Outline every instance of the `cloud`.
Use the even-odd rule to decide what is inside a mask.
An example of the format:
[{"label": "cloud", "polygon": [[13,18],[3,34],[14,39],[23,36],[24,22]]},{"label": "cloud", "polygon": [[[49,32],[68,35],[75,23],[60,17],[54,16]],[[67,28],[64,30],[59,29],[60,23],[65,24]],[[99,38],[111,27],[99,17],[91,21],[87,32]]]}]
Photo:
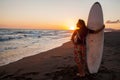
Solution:
[{"label": "cloud", "polygon": [[115,23],[120,23],[120,20],[119,19],[114,21],[108,20],[105,22],[109,24],[110,22],[110,24]]}]

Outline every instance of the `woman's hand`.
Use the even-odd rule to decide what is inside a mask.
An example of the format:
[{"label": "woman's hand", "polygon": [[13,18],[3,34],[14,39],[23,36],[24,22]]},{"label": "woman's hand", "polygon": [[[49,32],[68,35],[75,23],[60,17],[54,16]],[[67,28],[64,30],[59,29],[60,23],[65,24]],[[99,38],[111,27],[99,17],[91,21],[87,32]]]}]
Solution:
[{"label": "woman's hand", "polygon": [[101,31],[105,28],[105,25],[103,25],[102,28],[99,29],[94,32],[97,33]]},{"label": "woman's hand", "polygon": [[103,25],[103,30],[105,27],[105,25]]}]

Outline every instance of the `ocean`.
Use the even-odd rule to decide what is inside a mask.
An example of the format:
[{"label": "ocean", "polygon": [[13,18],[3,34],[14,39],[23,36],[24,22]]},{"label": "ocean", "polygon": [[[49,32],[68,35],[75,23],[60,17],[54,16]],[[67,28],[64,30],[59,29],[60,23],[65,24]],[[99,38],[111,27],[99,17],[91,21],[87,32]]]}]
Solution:
[{"label": "ocean", "polygon": [[25,57],[30,56],[41,53],[60,46],[64,43],[70,41],[70,38],[72,33],[70,31],[64,30],[29,30],[23,29],[25,30],[19,29],[0,29],[0,66],[5,65],[10,63],[21,59]]},{"label": "ocean", "polygon": [[[5,65],[10,63],[21,59],[25,57],[30,56],[41,53],[42,52],[44,52],[57,47],[61,46],[62,44],[67,42],[70,41],[71,35],[72,35],[71,31],[67,30],[40,30],[18,29],[0,29],[0,66]],[[114,31],[113,29],[105,29],[105,32],[109,32]]]}]

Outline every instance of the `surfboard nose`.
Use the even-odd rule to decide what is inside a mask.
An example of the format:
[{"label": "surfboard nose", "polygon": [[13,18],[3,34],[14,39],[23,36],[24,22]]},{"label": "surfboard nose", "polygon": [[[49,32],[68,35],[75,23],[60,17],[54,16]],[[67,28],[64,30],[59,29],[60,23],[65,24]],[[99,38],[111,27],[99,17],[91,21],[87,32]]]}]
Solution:
[{"label": "surfboard nose", "polygon": [[94,4],[101,4],[99,2],[95,2]]}]

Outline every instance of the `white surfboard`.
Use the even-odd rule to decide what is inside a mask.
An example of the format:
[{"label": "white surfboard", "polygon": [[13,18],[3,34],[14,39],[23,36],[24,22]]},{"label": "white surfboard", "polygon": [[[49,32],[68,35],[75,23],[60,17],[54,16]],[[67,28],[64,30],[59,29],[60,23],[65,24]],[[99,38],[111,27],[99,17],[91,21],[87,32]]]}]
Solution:
[{"label": "white surfboard", "polygon": [[[98,33],[96,34],[91,34],[89,33],[86,40],[87,46],[87,63],[88,69],[90,73],[97,73],[101,63],[102,55],[103,51],[104,39],[104,32],[103,30]],[[96,30],[100,29],[103,25],[104,23],[103,18],[103,14],[101,6],[99,2],[95,2],[97,3],[94,3],[90,10],[88,18],[87,27],[92,30]]]}]

